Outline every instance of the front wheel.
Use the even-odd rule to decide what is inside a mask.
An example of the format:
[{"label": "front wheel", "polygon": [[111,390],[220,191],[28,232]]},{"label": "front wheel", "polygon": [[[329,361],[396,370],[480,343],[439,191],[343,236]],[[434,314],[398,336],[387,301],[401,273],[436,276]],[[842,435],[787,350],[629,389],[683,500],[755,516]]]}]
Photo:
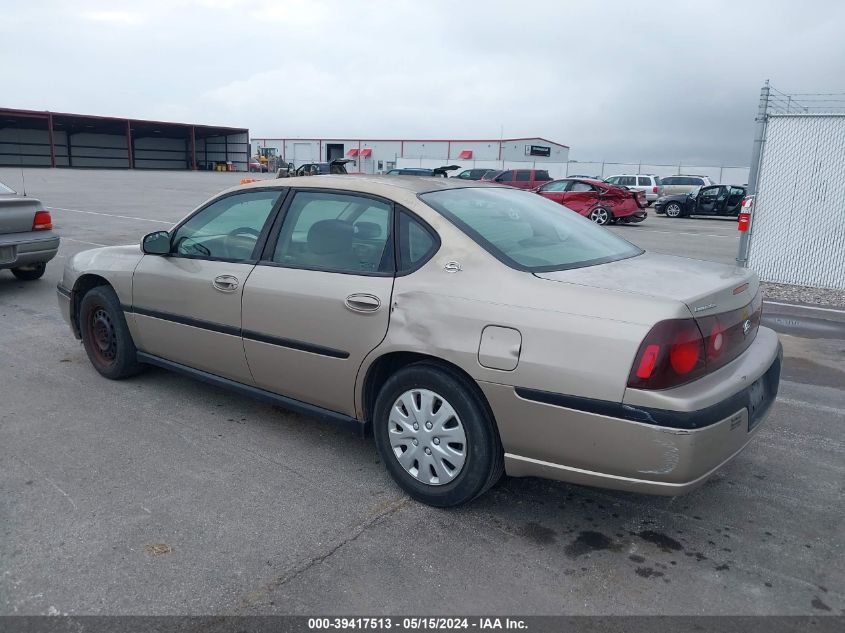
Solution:
[{"label": "front wheel", "polygon": [[595,207],[590,213],[588,218],[597,224],[603,226],[609,224],[613,219],[612,213],[606,207]]},{"label": "front wheel", "polygon": [[492,420],[483,401],[466,378],[456,371],[433,363],[424,362],[407,366],[389,378],[380,391],[374,408],[373,427],[376,445],[382,460],[394,481],[414,499],[433,506],[446,507],[461,505],[480,495],[499,480],[503,471],[503,451]]},{"label": "front wheel", "polygon": [[137,351],[128,328],[119,300],[113,289],[108,286],[97,286],[86,293],[81,301],[78,318],[82,341],[90,362],[99,373],[107,378],[115,380],[126,378],[139,373],[143,367],[137,360]]},{"label": "front wheel", "polygon": [[29,281],[36,280],[42,277],[46,269],[46,262],[40,262],[24,267],[12,268],[11,271],[14,276],[19,279],[25,281]]},{"label": "front wheel", "polygon": [[676,218],[681,217],[682,213],[682,209],[679,203],[676,202],[672,202],[665,206],[665,212],[666,216],[672,218]]}]

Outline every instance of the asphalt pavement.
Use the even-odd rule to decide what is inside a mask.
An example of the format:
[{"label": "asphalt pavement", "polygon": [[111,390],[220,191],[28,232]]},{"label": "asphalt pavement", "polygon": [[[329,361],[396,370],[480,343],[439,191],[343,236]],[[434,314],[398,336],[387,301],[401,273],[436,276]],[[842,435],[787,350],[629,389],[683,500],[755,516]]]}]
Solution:
[{"label": "asphalt pavement", "polygon": [[[764,428],[747,450],[696,492],[677,498],[652,497],[538,480],[506,478],[481,499],[461,509],[439,510],[413,503],[391,483],[372,444],[329,425],[154,368],[128,381],[112,382],[98,376],[57,312],[55,286],[67,257],[98,245],[137,243],[146,232],[168,227],[217,191],[237,183],[244,174],[26,169],[26,190],[49,206],[63,245],[41,281],[22,283],[0,270],[0,553],[0,614],[269,614],[757,614],[840,615],[845,613],[845,493],[845,446],[845,312],[766,304],[764,319],[781,333],[786,355],[780,395]],[[641,225],[612,228],[648,250],[732,263],[738,241],[734,221],[651,216]],[[20,170],[0,169],[0,180],[20,189]]]}]

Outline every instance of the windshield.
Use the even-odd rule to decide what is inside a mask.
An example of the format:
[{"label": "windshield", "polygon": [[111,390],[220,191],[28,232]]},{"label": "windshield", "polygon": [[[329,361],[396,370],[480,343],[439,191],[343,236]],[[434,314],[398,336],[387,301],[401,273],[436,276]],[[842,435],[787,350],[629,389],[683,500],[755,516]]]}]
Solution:
[{"label": "windshield", "polygon": [[576,213],[535,193],[508,188],[471,187],[432,192],[420,195],[421,199],[451,221],[481,246],[504,263],[515,269],[538,272],[584,267],[631,257],[641,254],[641,249]]},{"label": "windshield", "polygon": [[16,192],[1,182],[0,183],[0,195],[5,194],[13,194]]}]

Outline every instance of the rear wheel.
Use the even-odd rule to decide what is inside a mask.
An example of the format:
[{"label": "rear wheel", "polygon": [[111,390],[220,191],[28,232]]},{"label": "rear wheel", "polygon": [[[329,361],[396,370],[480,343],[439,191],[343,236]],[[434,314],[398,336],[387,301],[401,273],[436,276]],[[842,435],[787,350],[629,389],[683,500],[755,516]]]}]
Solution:
[{"label": "rear wheel", "polygon": [[46,269],[46,261],[30,265],[11,269],[12,274],[17,278],[21,280],[28,281],[36,280],[42,277]]},{"label": "rear wheel", "polygon": [[493,423],[481,398],[466,378],[454,370],[432,363],[424,362],[405,367],[388,379],[380,391],[375,404],[373,420],[375,441],[382,460],[394,481],[413,498],[427,504],[440,507],[456,506],[471,501],[497,482],[503,471],[503,451]]},{"label": "rear wheel", "polygon": [[682,209],[680,204],[676,202],[672,202],[667,204],[665,208],[665,213],[667,217],[673,218],[677,218],[682,216]]},{"label": "rear wheel", "polygon": [[611,211],[604,207],[596,207],[589,214],[589,219],[599,225],[607,225],[614,219]]},{"label": "rear wheel", "polygon": [[94,367],[101,375],[114,380],[126,378],[139,373],[143,367],[137,360],[137,351],[128,329],[119,300],[113,289],[108,286],[97,286],[86,293],[81,301],[79,313],[79,323],[83,344],[89,359]]}]

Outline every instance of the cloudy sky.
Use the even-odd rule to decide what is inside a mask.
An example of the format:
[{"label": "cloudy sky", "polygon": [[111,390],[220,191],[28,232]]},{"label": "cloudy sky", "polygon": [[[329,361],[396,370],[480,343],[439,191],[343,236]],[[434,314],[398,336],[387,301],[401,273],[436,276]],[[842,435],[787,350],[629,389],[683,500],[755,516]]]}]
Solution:
[{"label": "cloudy sky", "polygon": [[284,137],[493,138],[539,135],[571,146],[573,159],[741,165],[749,161],[759,89],[766,77],[783,92],[845,91],[845,3],[840,0],[696,1],[472,1],[170,0],[30,2],[4,2],[0,14],[0,106],[250,127],[252,136]]}]

